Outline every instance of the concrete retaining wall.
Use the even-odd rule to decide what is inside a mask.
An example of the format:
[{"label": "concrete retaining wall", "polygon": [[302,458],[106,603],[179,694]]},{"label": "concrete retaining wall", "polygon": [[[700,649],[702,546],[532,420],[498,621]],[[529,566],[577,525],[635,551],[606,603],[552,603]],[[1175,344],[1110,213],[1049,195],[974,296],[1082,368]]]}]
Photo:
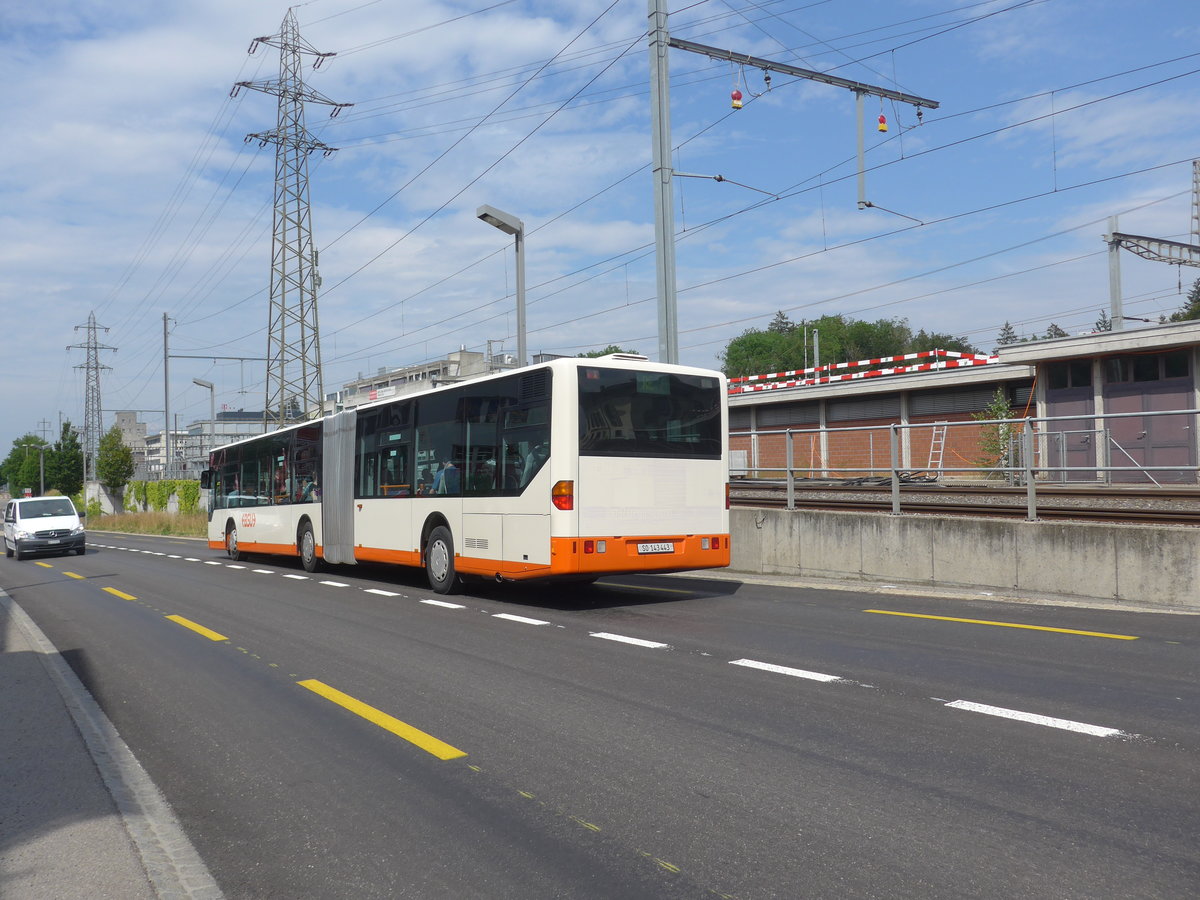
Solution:
[{"label": "concrete retaining wall", "polygon": [[742,572],[947,588],[981,589],[1002,595],[1072,599],[1200,611],[1200,528],[1138,526],[900,515],[738,508],[731,510],[732,570]]}]

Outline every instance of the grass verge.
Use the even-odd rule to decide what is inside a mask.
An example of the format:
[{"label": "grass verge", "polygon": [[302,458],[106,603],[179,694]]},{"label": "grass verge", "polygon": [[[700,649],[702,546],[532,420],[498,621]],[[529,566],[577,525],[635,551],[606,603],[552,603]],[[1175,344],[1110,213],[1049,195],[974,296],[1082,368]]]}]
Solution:
[{"label": "grass verge", "polygon": [[205,512],[184,513],[150,512],[127,513],[116,515],[104,515],[100,517],[91,516],[85,525],[90,529],[127,533],[197,537],[205,537],[207,533],[207,516]]}]

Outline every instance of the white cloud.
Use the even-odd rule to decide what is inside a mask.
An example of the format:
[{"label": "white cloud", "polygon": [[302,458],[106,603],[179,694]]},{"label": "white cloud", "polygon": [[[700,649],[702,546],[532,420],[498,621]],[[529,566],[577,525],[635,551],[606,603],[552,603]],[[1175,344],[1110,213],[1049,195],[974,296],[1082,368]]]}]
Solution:
[{"label": "white cloud", "polygon": [[[553,76],[534,80],[426,174],[418,174],[603,9],[522,2],[403,38],[384,40],[462,14],[463,6],[391,0],[369,5],[326,2],[298,8],[303,36],[318,49],[340,52],[309,84],[334,100],[357,104],[335,120],[313,105],[306,124],[318,138],[342,149],[330,159],[310,158],[316,241],[325,289],[320,305],[328,388],[359,371],[507,340],[514,349],[511,242],[477,221],[480,202],[524,218],[528,231],[530,349],[574,351],[615,343],[657,353],[653,258],[635,250],[653,237],[647,63],[643,40],[571,105],[526,136],[645,29],[645,3],[625,0],[565,53]],[[254,37],[276,34],[285,8],[219,0],[191,4],[85,2],[8,5],[0,25],[0,78],[16,87],[6,97],[6,138],[0,167],[0,281],[13,362],[50,363],[51,376],[26,381],[0,372],[0,392],[9,403],[0,448],[58,412],[82,422],[81,354],[74,328],[95,309],[106,340],[105,407],[151,408],[161,402],[162,313],[175,319],[170,341],[181,353],[262,356],[266,329],[274,150],[241,143],[245,134],[275,126],[275,98],[245,89],[230,101],[233,82],[276,77],[277,53],[261,46],[252,57],[245,50]],[[777,202],[733,184],[677,180],[677,225],[688,232],[677,248],[684,360],[713,364],[726,340],[795,306],[795,317],[841,312],[869,318],[907,316],[914,327],[968,334],[990,347],[987,330],[1052,315],[1090,321],[1107,295],[1103,257],[964,288],[973,282],[1101,248],[1095,228],[990,257],[995,252],[1185,189],[1191,176],[1180,167],[920,227],[882,209],[858,211],[854,168],[854,96],[834,88],[776,77],[774,90],[736,115],[728,115],[729,66],[673,51],[673,138],[682,145],[679,168],[771,191],[812,187]],[[1062,91],[1071,84],[1193,51],[1186,29],[1157,28],[1187,4],[1158,1],[1155,16],[1110,3],[1088,15],[1077,2],[1032,5],[869,60],[838,73],[865,81],[887,81],[943,102],[920,129],[886,140],[868,128],[868,197],[879,206],[929,223],[1052,189],[1055,148],[1061,187],[1184,158],[1196,146],[1198,126],[1180,80],[989,139],[965,140],[1029,110],[954,116],[1013,97],[1056,89],[1056,107],[1102,95],[1109,84]],[[760,18],[757,27],[722,10],[707,26],[684,26],[718,11],[679,13],[681,33],[700,41],[794,61],[779,47],[809,45],[801,54],[815,67],[845,62],[800,31],[849,47],[877,36],[867,53],[918,35],[871,30],[933,9],[871,0],[854,8],[834,3]],[[253,363],[182,361],[173,368],[180,415],[206,415],[208,399],[188,386],[193,374],[218,382],[218,403],[261,406],[262,372]],[[1122,217],[1122,228],[1169,234],[1186,229],[1187,196]],[[1131,259],[1123,271],[1133,296],[1173,287],[1176,272]],[[911,111],[886,108],[894,126],[913,121]],[[979,262],[913,279],[920,273],[983,256]]]}]

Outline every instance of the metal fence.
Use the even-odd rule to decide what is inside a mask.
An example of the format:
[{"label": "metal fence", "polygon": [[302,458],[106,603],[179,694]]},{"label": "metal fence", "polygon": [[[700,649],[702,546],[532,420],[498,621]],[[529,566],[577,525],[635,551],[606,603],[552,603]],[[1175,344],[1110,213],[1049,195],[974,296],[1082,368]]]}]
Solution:
[{"label": "metal fence", "polygon": [[1028,518],[1035,519],[1038,484],[1197,484],[1200,480],[1197,441],[1200,409],[1003,419],[898,423],[855,426],[741,431],[730,431],[730,474],[732,478],[786,480],[788,509],[794,509],[796,481],[847,481],[890,480],[893,512],[900,513],[900,484],[906,480],[976,483],[997,482],[1026,487]]}]

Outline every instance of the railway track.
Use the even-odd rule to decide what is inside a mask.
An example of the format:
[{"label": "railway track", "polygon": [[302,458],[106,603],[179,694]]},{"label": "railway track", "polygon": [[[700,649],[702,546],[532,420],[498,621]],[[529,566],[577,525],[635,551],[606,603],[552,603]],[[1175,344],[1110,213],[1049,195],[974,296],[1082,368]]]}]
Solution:
[{"label": "railway track", "polygon": [[[1037,485],[1036,510],[1038,519],[1068,520],[1135,524],[1200,526],[1200,487],[1088,486]],[[901,482],[901,514],[1025,519],[1027,515],[1027,495],[1024,487],[965,485],[913,482]],[[882,480],[870,483],[798,482],[795,489],[795,508],[801,510],[834,510],[854,512],[892,513],[891,484]],[[731,504],[740,507],[787,508],[787,485],[778,481],[734,482],[731,488]]]}]

